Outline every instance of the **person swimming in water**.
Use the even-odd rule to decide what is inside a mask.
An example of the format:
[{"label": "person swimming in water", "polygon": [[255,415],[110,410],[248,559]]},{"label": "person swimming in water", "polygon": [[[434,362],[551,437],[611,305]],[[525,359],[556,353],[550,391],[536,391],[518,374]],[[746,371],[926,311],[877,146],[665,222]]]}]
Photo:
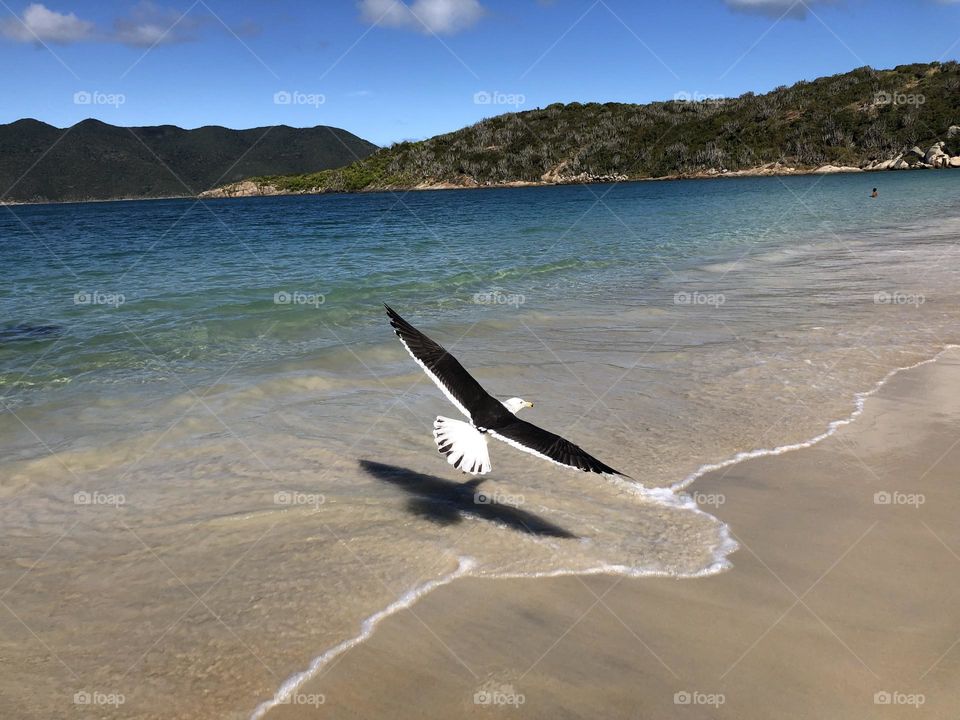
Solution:
[{"label": "person swimming in water", "polygon": [[872,192],[870,196],[872,198],[877,198],[878,196],[878,192],[877,188],[873,188]]}]

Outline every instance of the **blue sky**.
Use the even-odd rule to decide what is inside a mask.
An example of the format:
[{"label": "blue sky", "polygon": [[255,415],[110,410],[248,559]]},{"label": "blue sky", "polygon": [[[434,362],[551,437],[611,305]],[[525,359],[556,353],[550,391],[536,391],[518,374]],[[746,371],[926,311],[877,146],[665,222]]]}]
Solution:
[{"label": "blue sky", "polygon": [[947,0],[485,0],[268,0],[46,1],[39,3],[0,1],[1,123],[30,116],[64,128],[88,116],[121,125],[174,124],[190,128],[210,124],[241,128],[275,124],[340,126],[379,144],[432,136],[501,112],[573,101],[647,102],[685,95],[737,95],[869,65],[880,67],[960,58],[960,2]]}]

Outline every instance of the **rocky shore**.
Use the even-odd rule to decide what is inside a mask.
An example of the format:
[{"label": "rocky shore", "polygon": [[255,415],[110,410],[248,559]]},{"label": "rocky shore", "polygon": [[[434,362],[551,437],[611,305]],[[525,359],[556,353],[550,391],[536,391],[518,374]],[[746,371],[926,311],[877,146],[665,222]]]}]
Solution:
[{"label": "rocky shore", "polygon": [[[951,156],[947,151],[947,142],[941,141],[930,146],[926,151],[914,146],[888,159],[870,161],[861,166],[827,165],[816,167],[794,166],[779,162],[772,162],[751,168],[736,170],[712,168],[692,173],[675,174],[657,177],[633,177],[623,174],[566,174],[566,163],[562,163],[542,175],[539,181],[518,180],[496,183],[482,183],[467,174],[446,180],[428,179],[408,186],[368,187],[360,192],[370,192],[396,190],[433,190],[540,186],[593,183],[610,183],[645,180],[701,179],[727,177],[749,177],[912,170],[960,168],[960,155]],[[268,183],[254,180],[246,180],[222,186],[200,193],[199,197],[204,199],[283,195],[318,194],[335,191],[321,187],[316,187],[293,191],[282,190]],[[948,139],[960,138],[960,126],[951,126],[948,132]]]}]

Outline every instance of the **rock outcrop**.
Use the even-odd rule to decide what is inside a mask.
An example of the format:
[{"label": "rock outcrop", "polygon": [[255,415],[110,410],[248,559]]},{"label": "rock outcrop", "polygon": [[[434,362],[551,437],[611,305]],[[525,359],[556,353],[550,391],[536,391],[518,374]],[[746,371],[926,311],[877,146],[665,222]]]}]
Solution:
[{"label": "rock outcrop", "polygon": [[838,173],[859,172],[863,172],[862,168],[850,166],[845,166],[825,165],[813,170],[814,174],[831,174]]},{"label": "rock outcrop", "polygon": [[[919,147],[914,146],[888,160],[875,160],[865,165],[860,169],[868,171],[893,170],[901,170],[914,168],[923,169],[954,168],[960,167],[960,155],[952,157],[947,151],[948,145],[944,140],[931,145],[924,153]],[[960,137],[960,126],[952,125],[947,132],[947,138]],[[828,168],[832,166],[825,166],[814,172],[832,172]]]},{"label": "rock outcrop", "polygon": [[946,143],[941,141],[929,148],[924,157],[924,162],[934,167],[945,167],[949,166],[950,157],[944,150]]},{"label": "rock outcrop", "polygon": [[624,182],[630,179],[627,175],[611,174],[592,174],[584,172],[576,174],[568,174],[564,172],[568,166],[568,161],[563,161],[553,168],[549,170],[541,176],[541,182],[551,184],[570,184]]},{"label": "rock outcrop", "polygon": [[278,189],[270,185],[261,185],[249,180],[239,182],[215,188],[201,193],[197,196],[204,199],[217,198],[247,197],[256,196],[269,196],[281,194]]}]

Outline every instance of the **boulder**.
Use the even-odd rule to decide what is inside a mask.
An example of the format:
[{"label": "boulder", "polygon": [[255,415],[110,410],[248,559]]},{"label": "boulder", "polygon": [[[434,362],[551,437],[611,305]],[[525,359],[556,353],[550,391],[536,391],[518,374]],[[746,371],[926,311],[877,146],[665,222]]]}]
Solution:
[{"label": "boulder", "polygon": [[929,148],[923,157],[923,162],[934,167],[942,167],[945,163],[944,158],[949,162],[949,157],[944,151],[945,142],[939,142]]},{"label": "boulder", "polygon": [[952,138],[960,135],[960,126],[952,125],[948,130],[947,134],[948,138]]},{"label": "boulder", "polygon": [[898,170],[905,169],[910,169],[910,164],[905,160],[901,158],[891,162],[890,169]]},{"label": "boulder", "polygon": [[932,167],[946,167],[950,161],[950,156],[945,153],[943,149],[947,144],[943,142],[939,142],[935,145],[931,145],[930,148],[923,157],[923,162]]},{"label": "boulder", "polygon": [[919,159],[924,157],[924,153],[919,147],[915,146],[904,153],[897,157],[902,157],[905,155],[911,155]]},{"label": "boulder", "polygon": [[957,168],[960,167],[960,156],[956,156],[951,158],[950,157],[949,166],[953,168]]}]

